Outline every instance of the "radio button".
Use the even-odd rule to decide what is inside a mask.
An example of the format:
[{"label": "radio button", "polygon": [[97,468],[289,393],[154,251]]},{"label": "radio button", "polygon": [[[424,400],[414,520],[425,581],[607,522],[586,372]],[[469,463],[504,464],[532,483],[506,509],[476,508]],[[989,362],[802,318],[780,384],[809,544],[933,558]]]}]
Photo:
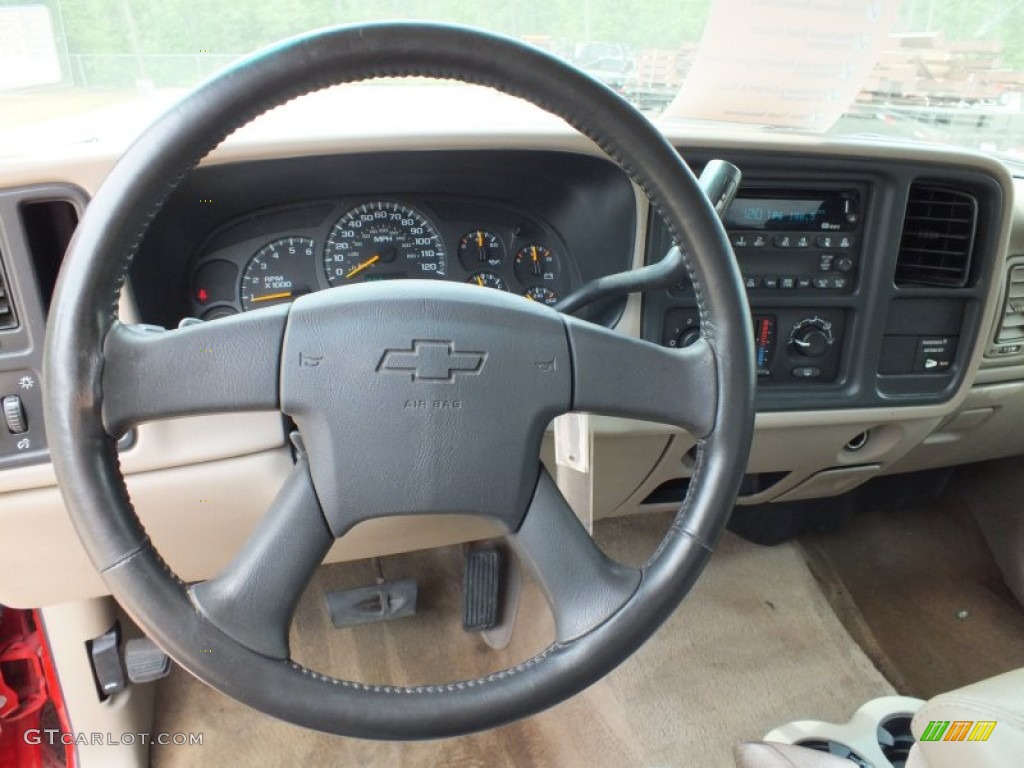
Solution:
[{"label": "radio button", "polygon": [[852,270],[854,263],[850,257],[846,255],[842,255],[835,259],[834,264],[835,269],[842,272],[848,272]]},{"label": "radio button", "polygon": [[796,287],[796,279],[792,277],[784,277],[779,279],[779,284],[780,288],[785,289],[792,289]]},{"label": "radio button", "polygon": [[836,245],[837,248],[844,249],[849,249],[853,247],[853,242],[851,237],[847,235],[842,235],[838,237]]},{"label": "radio button", "polygon": [[750,243],[751,247],[759,248],[764,247],[768,245],[768,238],[763,235],[754,235]]},{"label": "radio button", "polygon": [[846,289],[848,283],[847,278],[843,277],[836,277],[831,279],[831,286],[833,289],[842,290]]},{"label": "radio button", "polygon": [[772,277],[764,277],[763,280],[763,287],[766,288],[773,289],[778,288],[779,283],[778,278]]},{"label": "radio button", "polygon": [[780,248],[788,248],[793,247],[793,238],[789,235],[774,235],[773,242],[774,246]]},{"label": "radio button", "polygon": [[835,236],[831,235],[819,235],[816,239],[816,245],[820,248],[831,248],[835,247]]},{"label": "radio button", "polygon": [[821,277],[817,277],[812,280],[814,288],[819,289],[828,289],[831,285],[831,281],[829,278]]},{"label": "radio button", "polygon": [[814,366],[805,366],[792,369],[792,375],[797,378],[804,379],[809,379],[818,378],[821,374],[821,369]]},{"label": "radio button", "polygon": [[744,280],[744,285],[747,290],[754,289],[760,287],[760,282],[759,278],[755,277],[746,277]]},{"label": "radio button", "polygon": [[810,247],[811,242],[809,236],[805,235],[802,235],[795,238],[794,242],[796,248],[805,248]]},{"label": "radio button", "polygon": [[734,234],[731,238],[731,242],[734,247],[749,247],[750,243],[750,239],[747,235],[743,234]]},{"label": "radio button", "polygon": [[807,277],[798,277],[797,280],[797,287],[801,289],[805,289],[811,287],[811,278]]}]

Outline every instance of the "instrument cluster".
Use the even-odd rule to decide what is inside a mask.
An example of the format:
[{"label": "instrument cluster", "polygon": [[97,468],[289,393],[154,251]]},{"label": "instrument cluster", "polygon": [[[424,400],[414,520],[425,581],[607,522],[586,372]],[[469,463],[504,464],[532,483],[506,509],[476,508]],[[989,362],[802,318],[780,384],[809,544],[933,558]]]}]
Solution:
[{"label": "instrument cluster", "polygon": [[227,224],[205,241],[193,262],[189,282],[189,315],[208,320],[292,301],[307,293],[369,281],[418,278],[451,280],[518,294],[529,300],[552,305],[579,283],[578,272],[563,241],[549,224],[526,212],[470,200],[382,198],[334,201],[257,211]]}]

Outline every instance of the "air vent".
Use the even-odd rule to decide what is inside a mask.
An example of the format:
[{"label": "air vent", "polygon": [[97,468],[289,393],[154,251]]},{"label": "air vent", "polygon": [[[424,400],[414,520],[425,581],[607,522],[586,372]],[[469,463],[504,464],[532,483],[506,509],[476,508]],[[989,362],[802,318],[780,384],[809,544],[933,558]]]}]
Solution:
[{"label": "air vent", "polygon": [[0,269],[0,330],[13,328],[18,325],[17,318],[11,296],[10,291],[9,283],[2,269]]},{"label": "air vent", "polygon": [[60,199],[46,199],[21,202],[20,213],[45,316],[48,310],[63,257],[78,223],[78,212],[72,201]]},{"label": "air vent", "polygon": [[977,218],[977,200],[970,194],[940,186],[919,183],[911,185],[896,270],[896,284],[902,286],[915,285],[961,287],[965,285],[968,278]]},{"label": "air vent", "polygon": [[1024,266],[1017,266],[1010,269],[1003,317],[996,338],[996,342],[1001,344],[1024,339]]}]

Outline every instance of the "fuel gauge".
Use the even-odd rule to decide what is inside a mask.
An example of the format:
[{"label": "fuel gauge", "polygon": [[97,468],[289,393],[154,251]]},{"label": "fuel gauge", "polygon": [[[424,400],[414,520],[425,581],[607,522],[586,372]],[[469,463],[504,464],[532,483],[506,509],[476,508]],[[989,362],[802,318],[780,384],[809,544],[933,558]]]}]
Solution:
[{"label": "fuel gauge", "polygon": [[472,275],[466,282],[477,285],[481,287],[488,287],[504,291],[508,291],[508,287],[505,281],[498,275],[492,272],[484,271]]}]

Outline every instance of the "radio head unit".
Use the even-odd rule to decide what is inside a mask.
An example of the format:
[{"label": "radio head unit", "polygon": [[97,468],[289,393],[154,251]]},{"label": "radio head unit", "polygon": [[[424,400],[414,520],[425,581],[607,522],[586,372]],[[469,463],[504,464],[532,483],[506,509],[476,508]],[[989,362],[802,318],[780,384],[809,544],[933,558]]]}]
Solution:
[{"label": "radio head unit", "polygon": [[727,230],[787,232],[841,232],[855,229],[860,217],[859,194],[855,191],[810,191],[803,193],[772,194],[772,189],[762,190],[753,189],[742,191],[727,210],[723,220]]},{"label": "radio head unit", "polygon": [[[723,216],[723,222],[736,255],[747,292],[756,295],[780,295],[792,292],[803,296],[849,294],[855,291],[860,269],[862,219],[863,189],[851,186],[831,188],[752,185],[743,187]],[[656,260],[671,246],[671,239],[663,223],[657,220],[650,243],[649,259]],[[683,280],[671,290],[676,295],[688,295],[693,292],[688,280]]]}]

